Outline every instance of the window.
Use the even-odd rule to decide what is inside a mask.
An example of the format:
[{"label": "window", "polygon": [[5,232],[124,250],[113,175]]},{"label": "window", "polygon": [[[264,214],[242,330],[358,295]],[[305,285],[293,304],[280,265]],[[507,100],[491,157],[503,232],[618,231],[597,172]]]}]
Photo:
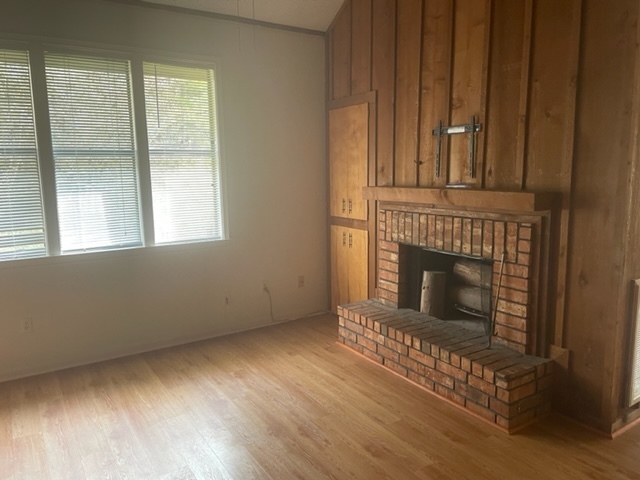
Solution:
[{"label": "window", "polygon": [[45,235],[33,113],[28,53],[23,51],[0,50],[0,261],[45,255]]},{"label": "window", "polygon": [[40,50],[20,51],[0,48],[0,260],[4,260],[161,244],[170,244],[223,239],[214,74],[212,69],[169,65],[122,57],[60,53]]},{"label": "window", "polygon": [[45,57],[46,75],[56,186],[61,253],[142,245],[139,212],[129,66],[127,61],[71,56],[46,53]]},{"label": "window", "polygon": [[156,243],[169,243],[221,238],[222,232],[217,154],[213,70],[144,63],[144,77],[149,153]]}]

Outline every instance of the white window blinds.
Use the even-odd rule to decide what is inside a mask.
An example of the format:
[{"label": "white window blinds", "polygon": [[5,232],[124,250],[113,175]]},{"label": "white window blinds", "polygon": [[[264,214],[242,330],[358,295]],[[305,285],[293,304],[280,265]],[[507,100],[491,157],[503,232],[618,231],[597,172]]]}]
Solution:
[{"label": "white window blinds", "polygon": [[222,238],[222,229],[218,151],[216,125],[214,74],[212,70],[174,66],[152,63],[144,63],[145,96],[155,233],[156,244],[218,239]]},{"label": "white window blinds", "polygon": [[45,62],[55,173],[61,248],[62,253],[100,249],[118,248],[141,245],[141,234],[132,114],[129,61],[45,53]]},{"label": "white window blinds", "polygon": [[46,255],[44,226],[34,125],[28,53],[23,51],[0,50],[0,260],[6,260],[42,256]]}]

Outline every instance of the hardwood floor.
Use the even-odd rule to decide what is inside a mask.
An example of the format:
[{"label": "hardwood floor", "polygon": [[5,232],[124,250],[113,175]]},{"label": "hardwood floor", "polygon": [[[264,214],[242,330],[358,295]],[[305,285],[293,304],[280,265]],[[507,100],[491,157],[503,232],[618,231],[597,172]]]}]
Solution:
[{"label": "hardwood floor", "polygon": [[612,441],[592,433],[564,419],[555,416],[514,436],[505,435],[337,345],[337,321],[334,316],[324,315],[246,333],[0,384],[0,479],[270,479],[453,479],[457,480],[508,479],[640,479],[640,426]]}]

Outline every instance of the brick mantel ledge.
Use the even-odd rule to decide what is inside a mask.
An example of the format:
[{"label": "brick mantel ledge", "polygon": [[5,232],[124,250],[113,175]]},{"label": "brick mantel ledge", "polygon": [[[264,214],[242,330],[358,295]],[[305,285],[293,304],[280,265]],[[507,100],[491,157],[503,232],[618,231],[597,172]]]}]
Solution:
[{"label": "brick mantel ledge", "polygon": [[455,208],[497,212],[497,211],[529,213],[554,209],[557,204],[558,194],[548,192],[500,191],[471,189],[437,188],[385,187],[363,187],[363,197],[368,200],[375,200],[383,202],[420,204],[425,206],[440,207],[450,207]]}]

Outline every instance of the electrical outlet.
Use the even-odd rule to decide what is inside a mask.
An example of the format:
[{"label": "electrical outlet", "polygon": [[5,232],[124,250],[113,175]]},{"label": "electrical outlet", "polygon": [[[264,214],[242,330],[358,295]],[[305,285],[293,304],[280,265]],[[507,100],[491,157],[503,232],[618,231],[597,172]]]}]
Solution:
[{"label": "electrical outlet", "polygon": [[32,333],[33,331],[33,321],[31,317],[28,317],[21,320],[21,329],[23,334]]},{"label": "electrical outlet", "polygon": [[303,288],[305,285],[305,279],[303,275],[299,275],[298,278],[298,288]]}]

